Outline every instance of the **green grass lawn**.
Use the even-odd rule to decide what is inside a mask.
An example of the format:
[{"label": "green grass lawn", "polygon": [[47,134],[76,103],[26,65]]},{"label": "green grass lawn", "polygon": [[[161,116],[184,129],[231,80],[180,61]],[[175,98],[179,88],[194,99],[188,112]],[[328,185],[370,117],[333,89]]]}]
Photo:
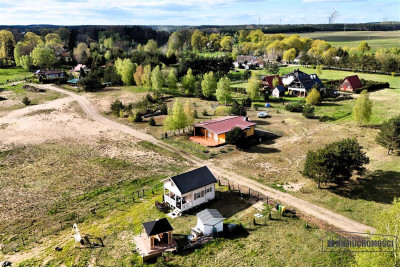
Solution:
[{"label": "green grass lawn", "polygon": [[400,31],[338,31],[336,32],[324,32],[302,33],[298,34],[302,37],[308,37],[314,39],[320,39],[328,41],[332,46],[339,47],[347,46],[350,48],[354,47],[358,47],[361,41],[367,41],[373,52],[380,48],[384,48],[399,47],[400,45]]},{"label": "green grass lawn", "polygon": [[33,73],[25,70],[21,68],[9,68],[5,69],[0,69],[0,83],[3,83],[7,81],[7,80],[12,81],[14,81],[24,79],[24,78],[33,76]]}]

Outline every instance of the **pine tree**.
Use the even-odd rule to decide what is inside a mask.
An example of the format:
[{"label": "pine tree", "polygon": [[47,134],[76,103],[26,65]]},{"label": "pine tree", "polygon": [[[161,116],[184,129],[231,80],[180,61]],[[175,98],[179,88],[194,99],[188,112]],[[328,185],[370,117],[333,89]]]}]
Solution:
[{"label": "pine tree", "polygon": [[384,147],[388,149],[387,154],[391,154],[389,153],[392,152],[396,149],[400,149],[400,116],[397,116],[383,123],[379,133],[378,134],[376,138],[376,142]]},{"label": "pine tree", "polygon": [[367,90],[363,90],[360,95],[358,99],[356,99],[355,105],[353,108],[353,117],[354,121],[358,123],[360,127],[361,126],[363,122],[368,122],[370,119],[372,112],[372,103],[369,97]]}]

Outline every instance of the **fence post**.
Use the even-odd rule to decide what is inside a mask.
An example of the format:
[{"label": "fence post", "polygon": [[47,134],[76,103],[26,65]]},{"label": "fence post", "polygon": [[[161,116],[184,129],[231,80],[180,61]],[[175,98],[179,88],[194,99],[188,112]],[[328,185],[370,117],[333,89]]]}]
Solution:
[{"label": "fence post", "polygon": [[143,190],[143,194],[142,194],[144,198],[145,193],[145,189],[143,187],[142,192]]},{"label": "fence post", "polygon": [[60,223],[61,230],[63,230],[63,226],[62,221],[58,222]]},{"label": "fence post", "polygon": [[140,198],[140,191],[137,191],[138,198]]}]

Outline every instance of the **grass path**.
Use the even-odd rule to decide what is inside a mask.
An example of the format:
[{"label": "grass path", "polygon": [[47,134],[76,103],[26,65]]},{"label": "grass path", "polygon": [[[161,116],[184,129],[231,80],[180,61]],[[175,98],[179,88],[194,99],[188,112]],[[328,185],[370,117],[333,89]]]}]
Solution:
[{"label": "grass path", "polygon": [[337,229],[352,232],[373,232],[376,230],[369,226],[357,222],[346,217],[333,212],[329,210],[313,204],[286,193],[282,192],[261,184],[253,180],[215,166],[214,164],[198,158],[185,151],[184,151],[158,140],[154,137],[122,124],[116,122],[102,116],[94,109],[85,97],[56,87],[52,85],[42,85],[44,88],[66,94],[70,96],[77,101],[86,114],[97,121],[112,128],[134,136],[139,139],[147,141],[177,154],[192,162],[194,166],[202,166],[207,165],[217,177],[228,179],[257,191],[295,209],[301,213],[315,218]]}]

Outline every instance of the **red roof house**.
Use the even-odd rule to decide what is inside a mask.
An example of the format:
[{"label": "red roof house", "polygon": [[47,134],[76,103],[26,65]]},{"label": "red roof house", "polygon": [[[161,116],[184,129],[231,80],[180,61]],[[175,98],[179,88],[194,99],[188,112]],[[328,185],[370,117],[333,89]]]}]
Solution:
[{"label": "red roof house", "polygon": [[349,76],[345,78],[342,82],[339,87],[340,90],[347,91],[353,91],[363,86],[358,76],[356,75],[352,75],[354,76]]},{"label": "red roof house", "polygon": [[[265,89],[270,89],[272,90],[276,87],[274,86],[273,85],[273,81],[276,77],[278,79],[279,83],[278,85],[283,85],[282,81],[279,75],[272,75],[270,76],[264,76],[262,80],[262,85],[263,85]],[[266,87],[268,88],[265,88]]]},{"label": "red roof house", "polygon": [[240,116],[227,116],[220,118],[211,120],[198,123],[194,125],[194,135],[189,139],[198,143],[209,146],[215,146],[220,145],[225,143],[225,134],[234,128],[238,127],[245,131],[247,137],[254,135],[256,123],[248,120],[248,117]]}]

